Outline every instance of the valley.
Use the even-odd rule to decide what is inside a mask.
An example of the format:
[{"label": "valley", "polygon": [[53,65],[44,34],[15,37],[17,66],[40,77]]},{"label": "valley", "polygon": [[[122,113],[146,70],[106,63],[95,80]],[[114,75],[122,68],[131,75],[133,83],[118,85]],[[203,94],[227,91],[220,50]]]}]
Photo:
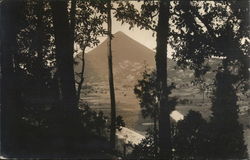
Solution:
[{"label": "valley", "polygon": [[[152,120],[142,118],[141,112],[138,100],[133,91],[135,85],[142,76],[142,73],[145,69],[153,71],[155,65],[154,58],[154,52],[121,32],[117,32],[112,40],[113,46],[113,58],[114,80],[116,98],[117,114],[122,116],[125,122],[127,128],[133,130],[142,135],[145,135],[147,128],[152,127]],[[110,106],[107,63],[106,50],[106,40],[97,47],[85,55],[84,87],[81,96],[81,101],[88,103],[91,108],[97,111],[102,110],[108,117],[110,113]],[[172,92],[171,96],[176,96],[178,99],[178,103],[176,107],[176,110],[185,116],[190,110],[199,111],[206,120],[209,120],[211,113],[210,109],[211,107],[211,101],[210,97],[213,90],[203,90],[198,86],[193,85],[192,82],[194,80],[193,71],[186,69],[184,70],[176,66],[175,62],[171,59],[168,59],[167,63],[168,77],[168,83],[175,83],[176,87]],[[207,63],[213,68],[205,75],[204,79],[207,84],[212,84],[215,74],[214,70],[216,70],[220,62],[218,59],[210,59]],[[249,114],[249,109],[239,116],[239,119],[245,129],[249,128],[250,117]],[[249,106],[250,102],[246,100],[249,93],[240,96],[238,103],[240,107]],[[81,55],[77,55],[75,59],[78,65],[75,66],[75,71],[80,72],[81,66]]]}]

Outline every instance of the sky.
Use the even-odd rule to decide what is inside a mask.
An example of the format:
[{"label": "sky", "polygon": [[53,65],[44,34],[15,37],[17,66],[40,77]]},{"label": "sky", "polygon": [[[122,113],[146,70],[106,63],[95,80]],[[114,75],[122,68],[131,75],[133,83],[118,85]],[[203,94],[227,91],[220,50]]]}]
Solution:
[{"label": "sky", "polygon": [[[153,31],[151,30],[144,30],[146,29],[141,30],[140,28],[136,27],[136,26],[131,29],[129,29],[129,25],[127,24],[121,24],[121,22],[115,20],[117,19],[113,18],[112,19],[112,34],[114,34],[119,31],[121,31],[130,37],[143,45],[148,48],[154,51],[155,51],[156,45],[156,35],[155,33],[153,37]],[[168,58],[172,58],[172,56],[171,56],[174,50],[168,45],[168,52],[167,56]],[[105,35],[104,37],[100,37],[99,39],[101,43],[107,38]],[[93,48],[92,49],[88,49],[89,52],[91,50],[95,48]]]},{"label": "sky", "polygon": [[[128,36],[140,43],[146,47],[154,51],[155,51],[156,45],[156,35],[155,33],[153,37],[153,31],[151,30],[144,30],[146,29],[141,30],[141,29],[135,26],[133,28],[129,29],[129,25],[125,23],[123,25],[121,22],[117,21],[115,17],[114,18],[112,14],[112,34],[115,34],[116,32],[121,31],[127,35]],[[174,50],[168,44],[168,52],[167,56],[168,58],[172,58],[172,54]],[[143,2],[139,2],[133,1],[135,2],[129,2],[134,4],[135,8],[139,10],[140,12],[141,3]],[[101,37],[99,37],[100,42],[102,43],[107,37],[105,36]],[[88,52],[95,48],[94,46],[94,48],[90,48],[86,50]],[[105,23],[104,25],[106,25]]]},{"label": "sky", "polygon": [[[130,37],[135,40],[152,50],[154,50],[156,46],[156,36],[153,37],[153,31],[149,30],[141,30],[141,29],[137,27],[133,27],[130,31],[129,29],[129,25],[124,23],[125,24],[121,24],[121,22],[117,21],[116,18],[112,17],[112,34],[114,34],[119,31],[121,31]],[[136,2],[133,2],[133,3],[135,6],[135,8],[140,9],[140,3]],[[98,39],[102,42],[107,38],[105,37],[101,37]],[[89,51],[91,50],[90,48]]]},{"label": "sky", "polygon": [[[153,50],[156,46],[156,36],[153,36],[153,31],[149,30],[142,30],[140,29],[141,28],[135,27],[130,30],[129,29],[129,25],[127,24],[120,24],[122,23],[115,20],[117,19],[113,18],[112,23],[112,34],[114,34],[119,31],[121,31],[133,39],[144,45],[150,49]],[[104,41],[106,39],[105,35],[104,37],[99,37],[100,41]]]},{"label": "sky", "polygon": [[127,24],[120,25],[122,24],[114,19],[113,20],[113,33],[120,31],[124,32],[124,33],[132,38],[137,41],[149,48],[153,50],[156,46],[156,36],[153,37],[153,31],[151,30],[141,30],[140,28],[136,27],[135,27],[130,30],[129,29],[129,25]]}]

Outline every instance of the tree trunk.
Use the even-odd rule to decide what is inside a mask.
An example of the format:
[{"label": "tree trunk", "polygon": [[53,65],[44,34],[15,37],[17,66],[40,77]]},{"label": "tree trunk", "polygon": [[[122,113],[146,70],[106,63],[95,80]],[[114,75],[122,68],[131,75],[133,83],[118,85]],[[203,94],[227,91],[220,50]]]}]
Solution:
[{"label": "tree trunk", "polygon": [[111,46],[112,34],[112,28],[111,11],[111,1],[109,0],[107,4],[108,9],[107,14],[108,35],[108,39],[107,43],[108,47],[107,53],[108,59],[109,79],[110,94],[111,108],[111,123],[110,136],[110,140],[111,146],[113,150],[115,149],[116,127],[116,109],[115,96],[114,85],[113,76],[112,59],[112,50]]},{"label": "tree trunk", "polygon": [[154,121],[154,155],[155,159],[157,159],[158,149],[158,138],[157,134],[158,136],[157,127],[157,121],[158,117],[157,119],[156,108],[159,106],[155,106],[154,110],[155,114],[154,112],[154,119],[153,117]]},{"label": "tree trunk", "polygon": [[61,97],[60,104],[62,108],[59,108],[59,112],[57,116],[59,119],[55,130],[60,134],[56,137],[64,142],[61,147],[63,152],[74,152],[78,149],[74,147],[76,147],[80,140],[81,132],[81,128],[80,115],[78,111],[77,104],[75,82],[73,64],[73,40],[72,35],[67,8],[67,1],[52,0],[51,2],[53,21],[54,30],[55,34],[56,54],[57,71],[58,75],[59,87],[60,94],[62,94],[58,96]]},{"label": "tree trunk", "polygon": [[[74,45],[75,33],[76,17],[75,18],[76,14],[76,0],[71,0],[71,4],[70,17],[70,22],[71,38],[71,44],[72,42],[71,47],[72,47],[71,49],[74,56]],[[83,49],[82,60],[82,69],[80,75],[80,82],[78,83],[76,82],[78,86],[77,85],[76,96],[76,103],[77,107],[79,105],[81,93],[82,85],[84,81],[84,73],[85,59],[84,61],[85,48]]]},{"label": "tree trunk", "polygon": [[75,81],[74,76],[73,61],[72,40],[72,36],[69,24],[69,19],[67,9],[67,2],[65,1],[51,1],[52,12],[53,16],[53,22],[55,35],[56,53],[56,59],[58,75],[60,85],[59,85],[61,92],[61,99],[64,109],[69,110],[75,109],[76,105],[76,100]]},{"label": "tree trunk", "polygon": [[36,41],[34,42],[37,48],[38,58],[37,56],[38,69],[37,78],[39,86],[39,90],[38,92],[40,95],[40,99],[43,95],[42,94],[43,92],[41,91],[43,88],[44,79],[42,73],[43,75],[43,61],[42,44],[43,24],[43,20],[42,18],[44,10],[43,1],[39,1],[38,3],[37,12],[37,29],[36,38],[35,36]]},{"label": "tree trunk", "polygon": [[16,152],[12,150],[18,146],[16,136],[18,132],[18,126],[19,122],[18,118],[20,118],[19,114],[18,105],[20,104],[18,100],[20,97],[18,89],[19,86],[16,73],[14,68],[14,57],[18,51],[17,41],[16,39],[19,28],[18,28],[20,21],[21,17],[20,16],[22,12],[23,2],[14,0],[7,0],[1,2],[1,9],[0,7],[1,15],[0,22],[1,28],[1,87],[1,148],[1,155],[5,155],[10,152]]},{"label": "tree trunk", "polygon": [[[247,159],[247,147],[244,140],[244,134],[243,126],[239,122],[239,117],[238,113],[239,109],[239,105],[237,105],[238,97],[235,90],[234,85],[234,75],[227,68],[231,66],[225,65],[223,71],[217,71],[215,78],[215,84],[216,88],[214,91],[212,98],[212,105],[211,112],[212,110],[211,123],[211,142],[210,140],[211,147],[208,151],[211,159]],[[227,59],[222,60],[227,62]]]},{"label": "tree trunk", "polygon": [[159,85],[158,88],[159,93],[158,97],[160,105],[159,122],[159,139],[160,155],[160,159],[164,159],[168,160],[172,159],[171,137],[170,122],[170,113],[169,109],[167,105],[168,98],[166,88],[167,90],[167,40],[169,33],[169,24],[168,24],[170,14],[169,11],[170,1],[165,1],[161,0],[160,3],[159,16],[157,30],[157,43],[156,54],[155,58],[156,60],[157,80]]},{"label": "tree trunk", "polygon": [[79,72],[80,76],[79,74],[80,81],[79,82],[75,82],[78,84],[77,89],[77,102],[79,105],[80,99],[82,86],[84,81],[84,77],[85,63],[85,47],[81,50],[83,50],[82,57],[81,56],[82,66],[80,74]]},{"label": "tree trunk", "polygon": [[75,27],[76,21],[75,23],[76,8],[76,0],[71,0],[71,4],[70,17],[70,23],[71,39],[71,46],[72,54],[74,54],[74,45],[75,31]]}]

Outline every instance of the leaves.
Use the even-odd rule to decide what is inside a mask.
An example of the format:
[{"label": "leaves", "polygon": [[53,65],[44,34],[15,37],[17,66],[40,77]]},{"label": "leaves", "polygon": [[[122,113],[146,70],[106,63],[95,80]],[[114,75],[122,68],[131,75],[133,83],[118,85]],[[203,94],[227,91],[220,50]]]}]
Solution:
[{"label": "leaves", "polygon": [[125,127],[125,123],[122,117],[122,115],[121,117],[120,115],[116,117],[116,129],[120,130],[118,131],[122,130],[122,127]]},{"label": "leaves", "polygon": [[17,38],[19,53],[16,57],[17,62],[22,66],[28,74],[32,75],[36,75],[42,72],[48,72],[47,75],[53,68],[55,63],[55,59],[54,50],[55,52],[54,41],[53,30],[51,24],[52,22],[51,11],[47,9],[49,8],[48,2],[44,1],[40,2],[36,1],[26,1],[23,15],[23,19],[21,31],[18,33]]},{"label": "leaves", "polygon": [[103,135],[105,128],[107,128],[107,118],[102,111],[97,112],[90,109],[90,108],[87,103],[84,103],[82,107],[83,107],[83,109],[78,111],[81,112],[81,122],[82,124],[88,131],[93,133],[94,134],[101,135],[99,136]]},{"label": "leaves", "polygon": [[157,23],[156,18],[158,16],[158,12],[159,2],[155,1],[148,1],[148,0],[141,2],[142,4],[140,10],[136,9],[132,2],[126,1],[117,1],[118,7],[115,9],[114,16],[117,20],[122,22],[123,23],[121,24],[126,23],[130,25],[129,29],[131,29],[136,26],[140,28],[141,29],[151,30],[155,31]]},{"label": "leaves", "polygon": [[179,121],[176,125],[174,132],[173,138],[174,150],[175,150],[174,155],[180,159],[197,159],[199,156],[199,160],[201,157],[206,158],[210,153],[207,152],[207,148],[209,143],[208,137],[209,138],[208,126],[207,121],[203,119],[201,114],[198,112],[190,110],[183,120]]},{"label": "leaves", "polygon": [[[138,82],[135,86],[134,88],[134,92],[136,96],[139,100],[139,103],[141,107],[142,116],[145,118],[147,117],[154,118],[156,117],[158,119],[159,114],[158,103],[159,102],[157,98],[158,94],[159,94],[157,88],[156,74],[155,71],[151,72],[147,71],[146,67],[145,70],[142,74],[142,79],[138,80]],[[167,105],[170,109],[169,108],[170,112],[174,110],[177,103],[177,98],[175,97],[169,97],[168,100]],[[170,95],[172,90],[176,87],[175,86],[172,82],[167,88],[167,90],[166,94]]]},{"label": "leaves", "polygon": [[226,58],[232,62],[236,60],[242,64],[237,64],[242,68],[238,70],[238,76],[244,79],[248,79],[249,75],[249,71],[247,71],[249,67],[249,63],[245,63],[247,59],[249,62],[249,56],[246,48],[248,45],[241,43],[243,37],[249,39],[249,34],[246,34],[249,26],[246,13],[249,9],[249,5],[243,6],[244,2],[237,3],[233,1],[227,2],[222,1],[218,2],[205,2],[200,3],[191,1],[179,1],[174,8],[175,17],[172,17],[172,25],[176,28],[171,30],[170,44],[175,51],[173,57],[179,66],[189,66],[190,68],[195,70],[195,76],[198,77],[204,75],[209,68],[205,68],[207,64],[205,63],[208,58],[215,57]]},{"label": "leaves", "polygon": [[83,51],[84,53],[86,48],[91,48],[99,44],[99,36],[105,34],[105,30],[103,26],[106,20],[106,14],[103,14],[98,5],[98,2],[97,4],[90,1],[77,1],[76,6],[77,4],[76,13],[76,24],[75,37],[75,41],[80,47]]}]

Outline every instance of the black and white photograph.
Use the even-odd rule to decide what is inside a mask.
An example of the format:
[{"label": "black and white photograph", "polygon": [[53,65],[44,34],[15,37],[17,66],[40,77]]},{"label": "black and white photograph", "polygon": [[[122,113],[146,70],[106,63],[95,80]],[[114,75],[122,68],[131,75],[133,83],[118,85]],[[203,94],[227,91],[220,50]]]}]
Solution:
[{"label": "black and white photograph", "polygon": [[248,160],[250,156],[250,53],[250,0],[244,0],[137,0],[0,0],[0,136],[0,159],[21,160],[100,160],[104,159],[111,160]]}]

